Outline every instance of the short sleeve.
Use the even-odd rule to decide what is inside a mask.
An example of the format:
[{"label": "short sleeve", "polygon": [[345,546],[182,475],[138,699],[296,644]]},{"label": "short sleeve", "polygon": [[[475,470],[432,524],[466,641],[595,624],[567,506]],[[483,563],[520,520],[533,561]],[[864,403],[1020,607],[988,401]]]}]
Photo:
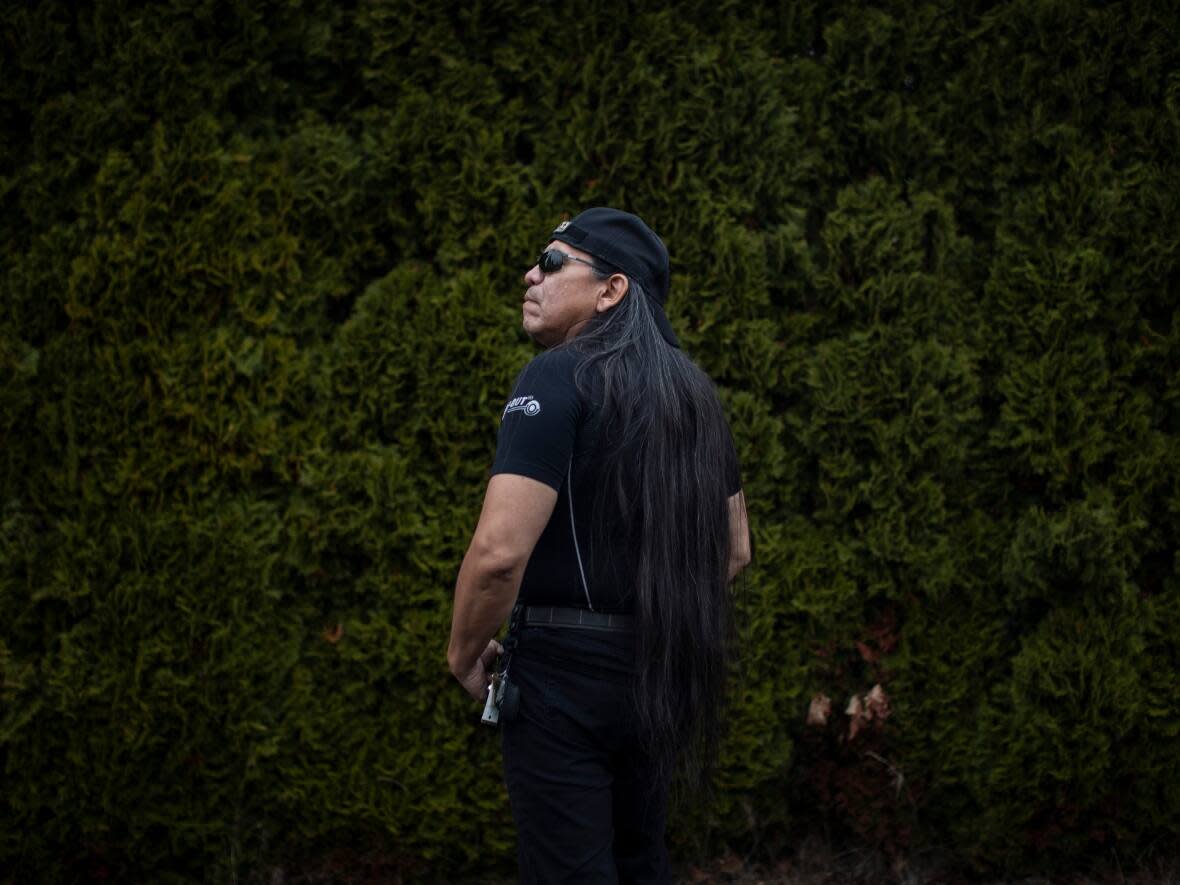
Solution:
[{"label": "short sleeve", "polygon": [[503,407],[497,441],[497,448],[490,475],[505,473],[522,475],[540,481],[559,491],[567,473],[583,414],[583,405],[574,382],[572,354],[561,352],[545,352],[533,359],[519,375],[511,395]]}]

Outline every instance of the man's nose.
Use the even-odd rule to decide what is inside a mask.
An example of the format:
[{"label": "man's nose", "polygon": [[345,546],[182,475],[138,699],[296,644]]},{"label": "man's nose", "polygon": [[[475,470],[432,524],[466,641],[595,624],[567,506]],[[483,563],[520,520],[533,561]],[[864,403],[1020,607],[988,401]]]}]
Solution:
[{"label": "man's nose", "polygon": [[543,274],[540,270],[538,265],[534,264],[524,275],[524,280],[527,285],[537,285],[543,280]]}]

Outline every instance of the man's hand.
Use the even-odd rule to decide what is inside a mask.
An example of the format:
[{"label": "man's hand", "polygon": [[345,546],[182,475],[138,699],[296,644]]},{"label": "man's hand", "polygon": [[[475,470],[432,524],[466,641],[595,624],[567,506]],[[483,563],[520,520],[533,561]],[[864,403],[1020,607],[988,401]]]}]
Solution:
[{"label": "man's hand", "polygon": [[486,701],[488,688],[495,660],[503,651],[501,644],[493,639],[488,644],[486,648],[469,670],[465,673],[453,671],[455,676],[470,696],[478,702],[482,703]]}]

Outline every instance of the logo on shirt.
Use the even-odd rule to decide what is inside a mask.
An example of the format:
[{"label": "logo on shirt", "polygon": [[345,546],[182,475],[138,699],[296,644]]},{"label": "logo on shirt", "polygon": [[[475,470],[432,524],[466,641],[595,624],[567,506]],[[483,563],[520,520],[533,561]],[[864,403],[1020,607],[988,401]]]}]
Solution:
[{"label": "logo on shirt", "polygon": [[554,231],[554,234],[563,232],[569,225],[571,223],[568,221],[562,221],[557,227]]},{"label": "logo on shirt", "polygon": [[502,415],[502,419],[512,412],[520,411],[527,415],[532,416],[538,414],[541,410],[541,403],[532,396],[522,396],[511,399],[507,404]]}]

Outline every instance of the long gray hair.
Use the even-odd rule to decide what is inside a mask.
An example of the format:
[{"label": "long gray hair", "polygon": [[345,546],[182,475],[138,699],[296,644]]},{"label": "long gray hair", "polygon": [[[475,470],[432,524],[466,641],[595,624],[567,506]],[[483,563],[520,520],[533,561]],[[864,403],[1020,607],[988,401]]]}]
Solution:
[{"label": "long gray hair", "polygon": [[[689,793],[709,792],[720,735],[734,628],[732,597],[727,581],[730,546],[727,481],[737,470],[721,404],[712,381],[687,355],[664,340],[656,324],[648,294],[631,278],[628,292],[614,308],[596,315],[570,344],[583,355],[575,374],[578,387],[601,398],[601,463],[605,479],[599,484],[594,509],[595,547],[608,539],[625,544],[637,619],[634,703],[641,736],[658,777],[669,782],[679,772]],[[606,269],[595,274],[603,280],[611,274]]]}]

